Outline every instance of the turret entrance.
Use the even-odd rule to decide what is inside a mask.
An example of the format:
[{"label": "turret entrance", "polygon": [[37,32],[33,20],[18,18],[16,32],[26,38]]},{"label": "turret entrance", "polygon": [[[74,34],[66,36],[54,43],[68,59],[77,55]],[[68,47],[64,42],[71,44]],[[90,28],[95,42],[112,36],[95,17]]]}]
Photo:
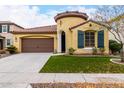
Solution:
[{"label": "turret entrance", "polygon": [[64,53],[66,49],[65,39],[66,37],[65,38],[65,33],[64,30],[61,34],[61,52]]}]

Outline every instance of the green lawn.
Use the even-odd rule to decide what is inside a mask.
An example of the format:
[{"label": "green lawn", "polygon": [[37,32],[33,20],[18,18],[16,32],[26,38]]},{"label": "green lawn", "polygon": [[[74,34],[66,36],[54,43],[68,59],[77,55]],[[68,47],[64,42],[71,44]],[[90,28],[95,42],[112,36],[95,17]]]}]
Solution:
[{"label": "green lawn", "polygon": [[84,57],[68,56],[52,56],[45,65],[40,71],[40,73],[124,73],[124,65],[120,65],[116,64],[110,62],[110,58],[108,57]]}]

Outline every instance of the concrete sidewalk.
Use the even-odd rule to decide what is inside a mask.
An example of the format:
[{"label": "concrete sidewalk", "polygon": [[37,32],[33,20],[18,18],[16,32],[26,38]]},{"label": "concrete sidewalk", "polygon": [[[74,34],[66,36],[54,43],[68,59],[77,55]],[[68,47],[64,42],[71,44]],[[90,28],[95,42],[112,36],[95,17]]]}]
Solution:
[{"label": "concrete sidewalk", "polygon": [[[2,73],[4,74],[0,74],[0,87],[4,87],[3,88],[7,87],[11,87],[15,88],[18,87],[23,88],[23,87],[25,88],[30,87],[30,83],[55,83],[59,82],[68,83],[75,83],[79,82],[82,83],[86,82],[91,83],[124,83],[124,74],[84,74],[68,73],[56,73],[58,74],[52,73]],[[9,79],[8,77],[9,75]]]}]

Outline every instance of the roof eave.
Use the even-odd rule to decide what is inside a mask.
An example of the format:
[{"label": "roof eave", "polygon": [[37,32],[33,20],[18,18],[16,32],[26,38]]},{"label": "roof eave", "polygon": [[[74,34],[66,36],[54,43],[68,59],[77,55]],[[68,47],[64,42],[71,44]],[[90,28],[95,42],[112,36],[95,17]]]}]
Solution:
[{"label": "roof eave", "polygon": [[110,27],[105,25],[92,20],[89,20],[83,23],[81,23],[75,26],[68,28],[71,30],[80,26],[85,24],[89,22],[93,22],[97,24],[101,25],[110,29]]},{"label": "roof eave", "polygon": [[57,34],[57,32],[11,32],[9,33],[16,34]]}]

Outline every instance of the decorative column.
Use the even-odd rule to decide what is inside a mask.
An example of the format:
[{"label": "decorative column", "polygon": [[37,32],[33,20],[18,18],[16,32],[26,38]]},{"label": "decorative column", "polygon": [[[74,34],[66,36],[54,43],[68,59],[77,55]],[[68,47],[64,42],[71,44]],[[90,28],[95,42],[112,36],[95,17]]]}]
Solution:
[{"label": "decorative column", "polygon": [[58,38],[57,42],[58,42],[57,52],[60,53],[61,53],[61,32],[58,32],[57,38]]}]

